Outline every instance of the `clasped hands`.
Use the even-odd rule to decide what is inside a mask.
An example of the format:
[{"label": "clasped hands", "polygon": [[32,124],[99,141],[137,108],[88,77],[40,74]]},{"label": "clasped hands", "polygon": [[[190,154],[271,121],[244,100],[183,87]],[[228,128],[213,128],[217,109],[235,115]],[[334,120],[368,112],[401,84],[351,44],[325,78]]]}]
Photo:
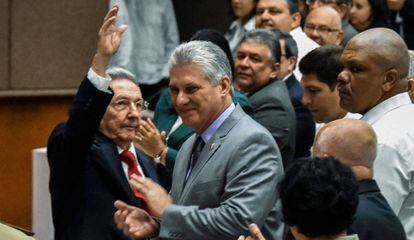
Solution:
[{"label": "clasped hands", "polygon": [[136,239],[153,237],[159,233],[159,224],[155,221],[153,217],[157,218],[161,218],[166,207],[172,204],[172,199],[162,187],[148,178],[139,177],[136,175],[132,175],[130,182],[133,188],[137,189],[144,197],[146,205],[151,214],[140,208],[129,205],[119,200],[118,200],[113,204],[117,210],[114,215],[114,219],[117,227],[123,231],[125,235],[129,236]]},{"label": "clasped hands", "polygon": [[140,126],[137,130],[135,140],[134,142],[135,146],[146,154],[153,157],[158,156],[160,157],[160,163],[165,165],[165,158],[167,151],[167,146],[165,145],[165,141],[166,135],[165,131],[160,132],[150,118],[147,119],[140,122]]}]

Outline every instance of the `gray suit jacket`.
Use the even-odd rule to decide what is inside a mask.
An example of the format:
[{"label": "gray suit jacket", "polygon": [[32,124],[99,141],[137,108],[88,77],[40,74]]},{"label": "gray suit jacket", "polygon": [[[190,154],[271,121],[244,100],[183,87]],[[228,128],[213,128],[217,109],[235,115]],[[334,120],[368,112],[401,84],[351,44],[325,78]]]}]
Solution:
[{"label": "gray suit jacket", "polygon": [[189,163],[192,147],[195,141],[195,135],[189,138],[179,151],[174,169],[171,193],[174,203],[165,209],[162,219],[159,237],[169,239],[187,239],[191,240],[200,239],[236,239],[240,234],[248,235],[248,225],[254,222],[260,226],[267,240],[281,239],[282,224],[277,185],[283,174],[283,168],[278,147],[269,132],[245,114],[238,105],[231,114],[218,129],[211,139],[206,143],[194,168],[185,185],[184,180]]},{"label": "gray suit jacket", "polygon": [[291,164],[294,158],[296,131],[296,123],[295,112],[289,96],[288,90],[285,83],[281,80],[274,79],[265,86],[248,96],[254,111],[255,120],[263,126],[270,132],[277,143],[280,150],[283,162],[285,168]]}]

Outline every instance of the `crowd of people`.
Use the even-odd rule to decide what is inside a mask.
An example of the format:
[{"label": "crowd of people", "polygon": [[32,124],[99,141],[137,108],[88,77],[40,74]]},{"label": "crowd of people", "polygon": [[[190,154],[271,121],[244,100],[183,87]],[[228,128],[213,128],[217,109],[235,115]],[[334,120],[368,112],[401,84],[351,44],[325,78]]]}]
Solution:
[{"label": "crowd of people", "polygon": [[[397,239],[414,239],[414,104],[414,79],[410,79],[410,57],[408,47],[413,45],[408,11],[414,6],[413,1],[356,0],[230,0],[236,18],[225,35],[209,28],[196,32],[189,42],[179,44],[172,2],[151,0],[149,5],[143,1],[127,1],[112,5],[100,27],[97,49],[89,69],[70,107],[68,120],[58,125],[50,135],[47,152],[50,169],[50,188],[55,239],[197,239],[252,239],[257,240],[300,239]],[[162,19],[148,21],[151,11],[162,11]],[[146,99],[153,114],[146,114],[148,105]],[[138,8],[141,14],[132,16]]]}]

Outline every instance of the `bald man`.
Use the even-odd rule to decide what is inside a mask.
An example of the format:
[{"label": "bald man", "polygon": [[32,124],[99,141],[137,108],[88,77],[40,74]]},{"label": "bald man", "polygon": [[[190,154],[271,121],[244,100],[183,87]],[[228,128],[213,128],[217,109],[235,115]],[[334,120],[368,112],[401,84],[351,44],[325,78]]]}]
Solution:
[{"label": "bald man", "polygon": [[338,76],[338,89],[340,96],[340,106],[346,110],[363,115],[362,119],[372,126],[378,138],[378,150],[377,158],[374,163],[374,176],[383,194],[393,210],[397,215],[405,228],[408,239],[414,239],[414,123],[414,107],[407,92],[407,78],[409,66],[409,58],[407,46],[398,34],[391,30],[383,28],[375,28],[363,32],[352,38],[343,51],[341,58],[344,69]]},{"label": "bald man", "polygon": [[330,122],[320,129],[315,140],[312,154],[316,157],[332,156],[351,168],[359,182],[359,204],[355,216],[355,220],[349,229],[348,234],[357,234],[360,240],[377,239],[375,240],[387,239],[402,240],[406,239],[404,228],[395,214],[381,193],[375,180],[373,180],[373,166],[377,153],[377,139],[373,128],[365,122],[353,119],[341,119]]},{"label": "bald man", "polygon": [[332,44],[335,45],[340,45],[341,42],[344,35],[342,28],[341,18],[338,12],[333,8],[329,6],[324,6],[317,8],[313,9],[309,14],[306,19],[304,27],[304,31],[308,37],[315,41],[320,45]]}]

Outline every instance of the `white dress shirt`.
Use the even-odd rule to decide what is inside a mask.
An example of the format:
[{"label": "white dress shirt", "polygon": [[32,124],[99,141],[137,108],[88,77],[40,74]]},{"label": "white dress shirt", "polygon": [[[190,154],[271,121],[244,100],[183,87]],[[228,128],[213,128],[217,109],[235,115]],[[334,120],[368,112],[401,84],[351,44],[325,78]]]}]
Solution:
[{"label": "white dress shirt", "polygon": [[301,27],[296,27],[298,28],[293,29],[290,33],[295,41],[296,41],[298,48],[298,56],[296,68],[295,67],[294,73],[295,77],[300,81],[301,81],[302,74],[300,73],[299,68],[298,66],[301,59],[308,53],[314,49],[319,47],[319,45],[311,39],[302,31]]},{"label": "white dress shirt", "polygon": [[407,234],[407,239],[414,239],[414,104],[411,103],[408,93],[401,93],[390,98],[379,104],[366,113],[361,119],[370,124],[375,130],[378,140],[378,154],[374,164],[374,178],[377,182],[384,196],[393,210],[398,216],[404,227]]}]

